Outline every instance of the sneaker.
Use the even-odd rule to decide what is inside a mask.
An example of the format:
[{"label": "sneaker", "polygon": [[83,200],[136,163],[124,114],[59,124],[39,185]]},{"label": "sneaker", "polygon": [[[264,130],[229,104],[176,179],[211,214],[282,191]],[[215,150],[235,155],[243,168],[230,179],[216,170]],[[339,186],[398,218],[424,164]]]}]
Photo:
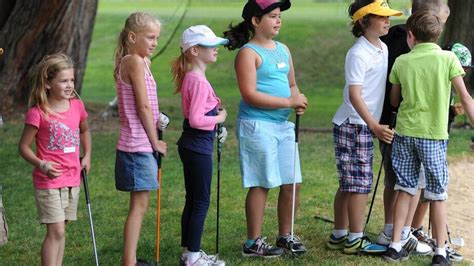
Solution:
[{"label": "sneaker", "polygon": [[332,234],[331,233],[329,240],[326,244],[326,247],[332,250],[340,250],[344,249],[345,244],[347,240],[348,235],[345,235],[341,237],[337,238]]},{"label": "sneaker", "polygon": [[289,233],[288,235],[280,237],[277,238],[276,242],[276,246],[279,247],[283,248],[294,254],[302,254],[306,252],[306,248],[305,247],[302,243],[299,237],[295,235],[293,235],[293,239],[292,241],[291,236]]},{"label": "sneaker", "polygon": [[423,231],[423,227],[417,228],[419,229],[412,228],[412,234],[419,240],[417,241],[423,242],[427,244],[433,249],[435,248],[435,243],[433,239],[431,238]]},{"label": "sneaker", "polygon": [[390,244],[391,240],[391,236],[387,236],[384,231],[381,231],[378,236],[377,239],[376,243],[380,245],[387,246]]},{"label": "sneaker", "polygon": [[269,258],[281,256],[284,252],[281,247],[274,247],[265,242],[266,238],[267,237],[259,237],[251,247],[247,247],[245,243],[243,245],[242,252],[242,256],[247,257],[252,257],[252,256]]},{"label": "sneaker", "polygon": [[438,254],[439,255],[434,255],[432,259],[432,266],[449,266],[450,264],[449,260],[443,256]]},{"label": "sneaker", "polygon": [[386,252],[382,255],[383,259],[387,261],[388,262],[393,263],[405,261],[409,259],[409,254],[402,246],[402,248],[399,253],[393,248],[389,247]]},{"label": "sneaker", "polygon": [[192,263],[189,263],[186,259],[185,265],[188,266],[225,266],[225,262],[221,260],[218,260],[216,256],[212,255],[208,255],[203,251],[201,249],[200,253],[200,257],[197,260]]},{"label": "sneaker", "polygon": [[450,261],[454,261],[459,262],[463,260],[463,256],[451,247],[448,244],[446,247],[447,258],[448,257]]},{"label": "sneaker", "polygon": [[378,244],[372,243],[368,237],[366,236],[362,236],[364,237],[354,239],[353,241],[346,241],[343,251],[347,254],[356,254],[360,252],[363,253],[374,255],[386,253],[387,247]]},{"label": "sneaker", "polygon": [[[186,265],[187,255],[182,254],[180,258],[179,264],[180,266],[184,266]],[[212,260],[217,260],[217,256],[215,255],[208,255],[202,250],[200,250],[201,256],[205,255],[206,256]]]}]

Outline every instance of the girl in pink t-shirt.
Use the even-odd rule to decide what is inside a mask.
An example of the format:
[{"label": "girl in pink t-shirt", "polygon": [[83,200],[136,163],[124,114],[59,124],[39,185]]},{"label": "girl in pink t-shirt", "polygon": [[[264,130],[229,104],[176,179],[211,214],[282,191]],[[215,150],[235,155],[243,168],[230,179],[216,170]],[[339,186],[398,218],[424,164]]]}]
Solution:
[{"label": "girl in pink t-shirt", "polygon": [[[207,65],[216,62],[218,53],[218,46],[227,43],[226,39],[217,37],[206,25],[191,26],[183,32],[181,43],[181,55],[173,62],[172,71],[176,88],[176,92],[181,93],[182,112],[184,117],[182,134],[177,144],[179,153],[183,166],[186,200],[181,219],[181,241],[182,251],[181,264],[192,265],[223,265],[224,261],[218,261],[215,256],[207,256],[200,247],[204,224],[210,202],[210,192],[212,173],[212,154],[214,137],[216,133],[216,125],[225,121],[227,114],[226,110],[219,110],[221,105],[220,100],[216,95],[205,75]],[[221,130],[218,135],[219,141],[224,142],[226,131]]]},{"label": "girl in pink t-shirt", "polygon": [[[33,70],[32,88],[29,100],[30,107],[25,118],[25,124],[19,145],[20,155],[28,162],[34,166],[33,176],[38,214],[40,223],[46,224],[47,232],[41,250],[42,265],[62,265],[65,242],[65,229],[67,221],[76,220],[76,215],[79,193],[81,169],[90,170],[91,138],[87,122],[87,114],[83,102],[79,99],[74,87],[74,72],[72,59],[61,53],[45,56]],[[83,152],[83,159],[79,162],[80,150],[81,145]],[[35,140],[36,153],[30,148]]]},{"label": "girl in pink t-shirt", "polygon": [[122,265],[133,265],[137,264],[136,251],[142,223],[148,206],[150,190],[156,190],[158,186],[157,176],[158,166],[154,154],[160,153],[165,156],[167,147],[165,142],[159,140],[156,129],[159,119],[159,111],[156,84],[150,69],[150,57],[153,53],[157,45],[157,41],[160,35],[161,24],[157,19],[146,13],[138,12],[130,15],[127,19],[118,39],[118,44],[115,54],[115,67],[114,72],[119,110],[120,132],[116,149],[115,176],[115,185],[117,190],[130,192],[130,205],[128,214],[124,227],[124,240]]}]

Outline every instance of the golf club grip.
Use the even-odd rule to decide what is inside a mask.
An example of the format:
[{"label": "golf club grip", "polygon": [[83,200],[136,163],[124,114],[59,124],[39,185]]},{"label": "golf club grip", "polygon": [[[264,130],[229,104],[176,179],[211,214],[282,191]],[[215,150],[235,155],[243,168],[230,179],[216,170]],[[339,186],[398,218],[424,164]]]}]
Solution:
[{"label": "golf club grip", "polygon": [[392,111],[390,115],[389,126],[390,129],[393,129],[395,126],[396,119],[397,113],[398,112]]},{"label": "golf club grip", "polygon": [[[160,152],[156,151],[156,155],[158,167],[160,170],[161,168],[162,154]],[[160,140],[164,139],[163,138],[163,131],[158,129],[157,128],[158,138]]]},{"label": "golf club grip", "polygon": [[299,137],[299,129],[300,119],[300,115],[296,114],[295,125],[295,142],[298,143]]},{"label": "golf club grip", "polygon": [[90,196],[88,186],[88,180],[87,176],[86,171],[87,170],[83,169],[82,168],[81,173],[83,180],[84,188],[86,199],[86,203],[89,204],[90,204]]}]

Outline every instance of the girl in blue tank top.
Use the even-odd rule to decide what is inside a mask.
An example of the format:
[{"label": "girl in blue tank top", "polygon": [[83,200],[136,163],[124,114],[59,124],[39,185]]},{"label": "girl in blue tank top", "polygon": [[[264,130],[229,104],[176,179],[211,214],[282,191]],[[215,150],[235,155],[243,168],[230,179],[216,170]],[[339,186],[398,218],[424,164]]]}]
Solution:
[{"label": "girl in blue tank top", "polygon": [[[235,60],[235,69],[241,96],[236,130],[236,134],[239,144],[239,156],[243,187],[249,189],[246,197],[247,240],[243,245],[242,256],[276,257],[281,255],[285,249],[290,249],[290,240],[293,188],[293,176],[297,184],[295,197],[298,207],[299,191],[299,183],[301,183],[301,175],[298,154],[295,148],[294,124],[288,121],[291,108],[295,109],[297,114],[302,115],[307,106],[307,99],[299,90],[295,80],[292,58],[288,48],[283,44],[272,40],[279,32],[281,25],[281,12],[290,8],[290,1],[266,0],[249,0],[244,7],[242,15],[244,21],[235,26],[231,25],[229,30],[223,34],[231,41],[226,47],[230,50],[240,48]],[[266,200],[269,188],[279,187],[278,212],[279,231],[275,247],[267,243],[261,233]],[[307,250],[296,235],[292,241],[292,252],[302,253]]]}]

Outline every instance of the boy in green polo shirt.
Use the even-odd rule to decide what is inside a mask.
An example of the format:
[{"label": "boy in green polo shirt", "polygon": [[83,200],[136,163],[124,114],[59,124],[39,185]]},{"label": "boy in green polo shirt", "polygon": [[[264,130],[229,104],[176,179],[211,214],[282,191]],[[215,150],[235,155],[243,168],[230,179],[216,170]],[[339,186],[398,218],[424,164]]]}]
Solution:
[{"label": "boy in green polo shirt", "polygon": [[400,239],[401,231],[407,216],[410,199],[416,194],[421,163],[425,166],[426,184],[424,197],[431,201],[433,230],[437,245],[432,263],[438,265],[447,265],[446,253],[444,244],[446,239],[446,207],[448,176],[446,153],[448,136],[447,129],[451,82],[456,90],[467,115],[472,122],[474,118],[474,103],[466,88],[462,78],[465,73],[457,57],[451,51],[443,51],[436,43],[442,31],[443,25],[439,17],[428,11],[420,11],[413,14],[407,21],[407,29],[408,33],[407,42],[411,49],[410,53],[401,56],[396,59],[389,78],[393,85],[390,97],[392,106],[399,106],[397,119],[396,134],[393,144],[392,159],[393,168],[397,176],[395,190],[399,190],[399,195],[395,203],[394,222],[392,241],[384,257],[387,261],[394,262],[408,259],[408,253],[401,246]]}]

